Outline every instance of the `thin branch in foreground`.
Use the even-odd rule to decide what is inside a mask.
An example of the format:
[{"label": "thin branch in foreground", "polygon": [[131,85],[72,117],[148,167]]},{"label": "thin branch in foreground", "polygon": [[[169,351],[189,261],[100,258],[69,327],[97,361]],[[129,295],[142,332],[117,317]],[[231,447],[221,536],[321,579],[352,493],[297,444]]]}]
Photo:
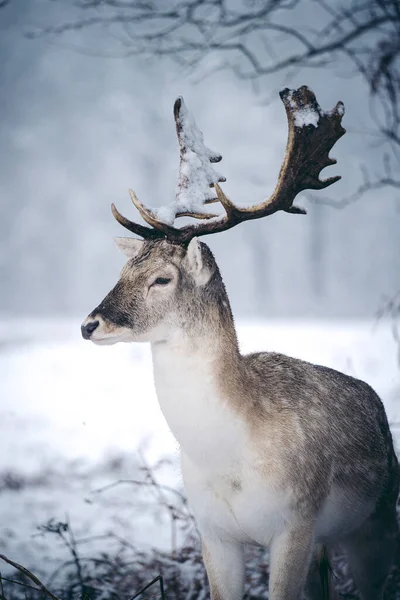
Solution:
[{"label": "thin branch in foreground", "polygon": [[6,598],[4,594],[3,581],[2,575],[0,571],[0,600],[6,600]]},{"label": "thin branch in foreground", "polygon": [[43,593],[47,596],[53,600],[59,600],[55,595],[50,592],[42,582],[29,570],[25,567],[14,561],[2,554],[0,554],[0,559],[12,566],[21,573],[27,577],[39,587],[38,591]]},{"label": "thin branch in foreground", "polygon": [[[0,578],[1,588],[3,587],[2,582],[6,582],[9,583],[40,593],[40,590],[36,587],[27,583],[6,577],[0,575]],[[3,591],[3,597],[0,592],[0,600],[8,600],[5,596]]]},{"label": "thin branch in foreground", "polygon": [[128,600],[134,600],[139,596],[141,595],[148,589],[158,582],[160,583],[160,588],[161,596],[162,600],[165,600],[165,593],[164,588],[163,577],[159,575],[148,584],[140,590],[132,597]]}]

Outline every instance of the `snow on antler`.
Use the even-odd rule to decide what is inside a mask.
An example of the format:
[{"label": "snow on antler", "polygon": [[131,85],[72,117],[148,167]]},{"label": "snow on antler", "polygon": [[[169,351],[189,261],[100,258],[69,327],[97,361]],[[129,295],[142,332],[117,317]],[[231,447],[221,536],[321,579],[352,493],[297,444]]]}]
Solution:
[{"label": "snow on antler", "polygon": [[302,127],[311,125],[317,128],[320,117],[323,113],[318,104],[314,106],[308,103],[304,105],[293,100],[293,91],[288,93],[286,98],[286,102],[288,102],[292,111],[294,122],[295,127]]},{"label": "snow on antler", "polygon": [[[203,136],[188,113],[181,97],[175,102],[174,111],[180,150],[180,168],[176,202],[159,209],[157,214],[140,203],[135,194],[131,192],[132,201],[140,214],[150,227],[145,227],[123,217],[113,204],[111,209],[117,221],[130,231],[146,239],[152,240],[164,238],[186,247],[194,237],[225,231],[245,221],[269,216],[280,210],[293,214],[306,214],[305,210],[293,204],[297,195],[305,190],[322,190],[339,180],[341,176],[335,176],[324,179],[320,178],[321,171],[337,161],[328,155],[334,144],[346,133],[341,123],[344,112],[343,102],[338,102],[332,111],[324,112],[319,105],[313,92],[305,85],[296,90],[284,89],[279,93],[286,110],[289,131],[285,155],[274,191],[268,198],[253,205],[239,206],[228,198],[217,183],[225,180],[208,163],[217,162],[222,158],[204,146]],[[175,218],[184,215],[204,220],[199,224],[189,224],[179,228],[172,226]],[[219,201],[226,215],[212,215],[206,213],[206,205]]]},{"label": "snow on antler", "polygon": [[176,101],[174,107],[174,113],[180,150],[180,161],[178,181],[176,193],[176,200],[172,203],[157,209],[156,215],[159,220],[167,224],[173,225],[175,218],[179,216],[190,216],[198,218],[205,218],[214,217],[207,210],[205,205],[218,201],[216,193],[212,186],[217,183],[227,180],[214,169],[211,163],[216,163],[223,159],[221,155],[205,147],[203,134],[198,128],[187,108],[181,96]]}]

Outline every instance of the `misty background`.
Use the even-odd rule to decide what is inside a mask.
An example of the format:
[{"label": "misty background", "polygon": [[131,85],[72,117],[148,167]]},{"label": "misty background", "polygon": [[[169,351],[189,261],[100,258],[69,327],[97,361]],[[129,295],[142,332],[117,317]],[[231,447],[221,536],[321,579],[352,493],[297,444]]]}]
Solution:
[{"label": "misty background", "polygon": [[[0,312],[6,315],[71,315],[84,317],[114,284],[124,260],[113,245],[112,236],[128,235],[114,220],[109,209],[112,201],[126,217],[139,219],[126,191],[131,187],[145,204],[156,207],[174,198],[179,155],[172,114],[173,99],[182,94],[209,146],[224,155],[219,170],[228,178],[223,190],[235,201],[251,204],[269,195],[273,190],[285,149],[287,128],[285,112],[277,94],[279,89],[307,84],[314,91],[323,109],[329,110],[341,99],[347,108],[343,123],[348,132],[330,152],[339,162],[322,176],[341,174],[343,179],[327,190],[313,194],[313,204],[307,193],[299,195],[297,203],[308,208],[308,216],[282,214],[243,224],[228,232],[204,238],[216,254],[236,315],[271,317],[373,317],[386,299],[394,296],[399,287],[400,247],[400,209],[398,188],[375,189],[341,208],[341,202],[362,183],[362,167],[372,179],[380,169],[385,148],[375,131],[368,84],[343,57],[325,68],[297,68],[248,82],[223,65],[223,59],[210,50],[194,68],[179,64],[167,56],[130,56],[124,49],[119,28],[93,27],[52,35],[36,35],[44,28],[91,16],[76,3],[53,0],[13,0],[0,9],[0,195],[2,204],[0,268]],[[318,27],[318,13],[313,2],[302,2],[301,19]],[[283,37],[276,33],[270,37],[279,54]],[[285,24],[300,17],[286,10]]]},{"label": "misty background", "polygon": [[[277,92],[285,87],[310,86],[324,111],[343,101],[347,110],[342,122],[347,131],[330,152],[338,162],[321,173],[322,178],[342,174],[342,180],[323,191],[300,193],[294,204],[307,208],[306,216],[283,213],[244,223],[224,233],[203,237],[216,255],[234,311],[241,351],[276,351],[337,369],[369,382],[383,399],[397,450],[400,446],[400,329],[400,175],[400,4],[395,0],[0,0],[0,494],[0,552],[30,568],[63,597],[127,598],[163,570],[171,597],[187,600],[205,600],[207,587],[196,531],[183,497],[177,445],[160,411],[154,388],[149,344],[122,344],[100,348],[81,339],[80,323],[114,285],[125,260],[113,244],[113,237],[131,235],[113,219],[110,206],[113,201],[123,216],[141,222],[127,191],[131,187],[146,206],[155,207],[171,202],[176,191],[179,155],[172,109],[176,97],[181,94],[204,135],[206,145],[224,156],[217,169],[228,179],[222,186],[227,196],[241,204],[260,202],[273,191],[284,155],[287,136],[286,114]],[[267,558],[251,559],[246,586],[248,600],[267,599]],[[4,596],[25,600],[25,589],[8,582]],[[345,567],[338,579],[343,594],[354,592]],[[164,483],[170,489],[160,506],[160,486]],[[8,567],[0,563],[0,591],[3,577]],[[76,555],[83,558],[77,571]]]}]

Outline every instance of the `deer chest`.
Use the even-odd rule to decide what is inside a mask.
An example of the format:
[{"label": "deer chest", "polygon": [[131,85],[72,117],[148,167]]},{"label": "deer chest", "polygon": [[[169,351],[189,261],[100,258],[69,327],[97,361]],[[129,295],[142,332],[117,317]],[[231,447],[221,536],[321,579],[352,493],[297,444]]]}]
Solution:
[{"label": "deer chest", "polygon": [[214,465],[208,469],[196,465],[186,453],[182,451],[182,469],[186,492],[200,530],[203,536],[212,535],[219,531],[222,537],[229,536],[242,542],[252,542],[267,546],[274,535],[282,529],[284,525],[291,517],[291,495],[286,491],[275,487],[269,482],[262,481],[256,472],[244,463],[232,464],[231,469],[226,472],[218,472]]}]

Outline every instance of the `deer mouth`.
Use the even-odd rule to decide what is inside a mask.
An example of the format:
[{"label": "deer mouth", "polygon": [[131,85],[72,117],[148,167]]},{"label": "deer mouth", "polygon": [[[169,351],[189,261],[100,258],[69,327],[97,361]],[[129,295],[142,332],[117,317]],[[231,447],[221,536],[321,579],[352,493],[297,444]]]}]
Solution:
[{"label": "deer mouth", "polygon": [[100,345],[109,345],[117,343],[119,341],[127,341],[129,331],[124,328],[120,328],[106,322],[101,316],[96,314],[88,316],[82,324],[81,329],[82,337],[86,340],[92,341],[94,343]]},{"label": "deer mouth", "polygon": [[111,345],[115,344],[120,341],[124,341],[119,338],[119,337],[109,335],[111,336],[100,337],[96,338],[96,337],[91,338],[90,341],[97,345]]}]

